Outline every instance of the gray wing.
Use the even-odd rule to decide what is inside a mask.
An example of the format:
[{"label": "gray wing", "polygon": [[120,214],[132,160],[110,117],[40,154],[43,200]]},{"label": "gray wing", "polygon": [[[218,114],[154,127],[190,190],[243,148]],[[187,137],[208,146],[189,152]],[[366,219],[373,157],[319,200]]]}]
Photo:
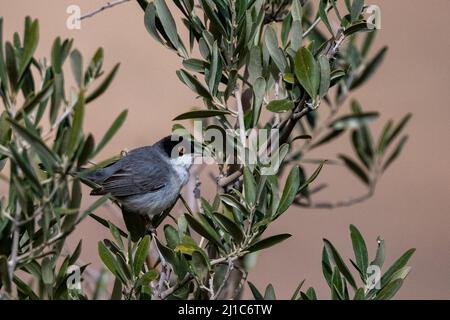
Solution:
[{"label": "gray wing", "polygon": [[103,195],[109,193],[116,197],[124,197],[146,193],[157,191],[165,186],[166,176],[170,169],[167,163],[157,155],[153,154],[151,147],[146,147],[132,151],[126,156],[115,163],[105,168],[90,173],[87,178],[96,183],[99,187],[91,191],[91,195]]}]

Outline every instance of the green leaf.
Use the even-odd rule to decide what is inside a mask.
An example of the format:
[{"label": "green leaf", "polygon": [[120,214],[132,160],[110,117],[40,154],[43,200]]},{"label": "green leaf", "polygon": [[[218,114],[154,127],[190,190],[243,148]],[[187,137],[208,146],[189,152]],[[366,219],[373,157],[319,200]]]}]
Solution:
[{"label": "green leaf", "polygon": [[182,82],[186,85],[193,91],[199,95],[205,98],[210,100],[212,99],[211,95],[207,89],[199,82],[199,80],[186,71],[182,69],[177,71],[177,75]]},{"label": "green leaf", "polygon": [[200,2],[204,12],[210,21],[211,25],[212,25],[219,30],[220,34],[224,36],[227,36],[227,32],[224,26],[219,18],[211,6],[211,2],[206,0],[201,0]]},{"label": "green leaf", "polygon": [[294,106],[294,102],[288,99],[285,99],[281,100],[274,100],[270,101],[268,105],[266,107],[269,111],[277,113],[281,113],[289,111],[293,109],[295,105]]},{"label": "green leaf", "polygon": [[375,299],[376,300],[388,300],[392,299],[401,287],[403,285],[403,281],[402,279],[398,279],[393,281],[384,287],[376,294]]},{"label": "green leaf", "polygon": [[382,61],[383,61],[388,49],[387,47],[383,47],[377,54],[367,65],[367,66],[362,73],[351,85],[350,89],[353,90],[357,88],[363,84],[373,75],[377,68],[381,65]]},{"label": "green leaf", "polygon": [[156,270],[152,269],[141,276],[136,283],[136,287],[144,286],[148,286],[149,285],[151,281],[155,280],[158,278],[159,274]]},{"label": "green leaf", "polygon": [[236,199],[232,196],[227,194],[221,194],[220,197],[221,201],[230,206],[238,210],[243,214],[246,215],[248,214],[248,210]]},{"label": "green leaf", "polygon": [[102,139],[97,146],[92,156],[91,154],[91,158],[99,154],[101,150],[105,147],[118,131],[122,126],[126,119],[127,118],[128,110],[123,110],[119,115],[105,134]]},{"label": "green leaf", "polygon": [[308,300],[317,300],[317,295],[314,288],[310,287],[306,292],[306,296],[310,299]]},{"label": "green leaf", "polygon": [[214,217],[218,220],[221,225],[225,230],[227,232],[232,236],[235,241],[236,244],[240,244],[242,241],[244,237],[244,235],[242,231],[236,223],[224,215],[219,213],[214,213]]},{"label": "green leaf", "polygon": [[180,242],[174,249],[175,252],[179,252],[183,254],[192,256],[193,252],[201,250],[197,244],[190,236],[186,235],[184,235],[182,240]]},{"label": "green leaf", "polygon": [[340,255],[336,249],[332,244],[331,242],[326,239],[323,239],[325,247],[328,253],[330,253],[336,265],[340,272],[354,289],[357,290],[356,282],[355,281],[351,273],[348,268],[345,264]]},{"label": "green leaf", "polygon": [[81,140],[82,132],[82,124],[84,117],[84,110],[85,104],[83,92],[81,90],[74,108],[73,124],[70,130],[69,141],[67,148],[67,152],[70,158],[75,151],[79,141]]},{"label": "green leaf", "polygon": [[207,67],[208,65],[208,63],[202,60],[193,58],[188,58],[190,59],[184,59],[182,63],[185,68],[190,70],[193,71],[203,73]]},{"label": "green leaf", "polygon": [[217,93],[217,89],[219,84],[222,77],[222,68],[219,51],[217,43],[217,41],[215,41],[213,45],[212,51],[212,55],[210,68],[206,78],[210,91],[214,95]]},{"label": "green leaf", "polygon": [[327,0],[320,0],[319,7],[319,15],[322,21],[325,25],[330,33],[330,34],[334,35],[334,33],[333,28],[332,28],[327,15],[327,11],[328,7],[327,5],[329,1]]},{"label": "green leaf", "polygon": [[16,121],[22,119],[24,115],[26,115],[31,114],[31,113],[36,105],[43,102],[47,100],[52,93],[53,91],[53,80],[51,80],[44,84],[44,85],[42,89],[37,94],[33,94],[29,97],[26,100],[22,107],[17,114],[15,118]]},{"label": "green leaf", "polygon": [[353,0],[353,2],[351,8],[351,18],[352,22],[357,20],[359,17],[363,9],[364,5],[364,0]]},{"label": "green leaf", "polygon": [[303,10],[301,2],[298,0],[294,0],[292,1],[291,10],[291,14],[294,21],[301,21],[302,19],[303,14]]},{"label": "green leaf", "polygon": [[248,167],[244,167],[243,173],[244,189],[244,198],[247,203],[252,207],[255,203],[256,199],[256,182],[252,172],[250,171]]},{"label": "green leaf", "polygon": [[0,90],[2,86],[3,87],[5,92],[8,91],[8,77],[6,69],[5,60],[3,50],[3,19],[4,18],[0,17]]},{"label": "green leaf", "polygon": [[254,81],[253,88],[252,86],[254,96],[253,105],[253,126],[257,126],[260,117],[262,105],[264,99],[266,87],[266,82],[264,78],[263,77],[259,77]]},{"label": "green leaf", "polygon": [[355,293],[354,298],[354,300],[364,300],[365,298],[364,288],[358,288]]},{"label": "green leaf", "polygon": [[140,242],[136,251],[134,262],[133,269],[135,276],[138,276],[145,262],[145,260],[149,253],[150,243],[150,237],[151,236],[147,235],[143,238],[142,238]]},{"label": "green leaf", "polygon": [[291,30],[292,30],[291,44],[290,48],[295,52],[301,47],[303,38],[303,30],[301,21],[297,21],[299,20],[293,22]]},{"label": "green leaf", "polygon": [[219,236],[215,230],[206,222],[204,221],[200,221],[196,219],[191,215],[187,214],[184,215],[190,226],[199,234],[204,237],[208,240],[215,244],[220,248],[224,249],[223,245],[220,240]]},{"label": "green leaf", "polygon": [[393,121],[391,120],[389,120],[385,125],[383,128],[382,133],[381,133],[379,138],[377,150],[378,154],[383,154],[386,148],[387,139],[388,139],[391,133],[391,130],[393,125]]},{"label": "green leaf", "polygon": [[320,79],[320,71],[318,65],[311,52],[305,47],[302,47],[297,53],[295,59],[295,74],[299,82],[309,95],[311,98],[315,99],[318,92]]},{"label": "green leaf", "polygon": [[264,37],[264,41],[265,45],[266,46],[270,56],[273,60],[275,64],[280,72],[284,72],[286,68],[286,60],[283,51],[279,48],[278,43],[276,32],[270,24],[266,29]]},{"label": "green leaf", "polygon": [[278,235],[270,236],[270,237],[263,239],[252,244],[247,248],[246,247],[245,251],[254,252],[264,249],[268,248],[283,241],[287,239],[292,236],[289,234],[280,234]]},{"label": "green leaf", "polygon": [[81,54],[77,49],[73,50],[70,56],[72,72],[79,88],[82,88],[83,84],[83,59]]},{"label": "green leaf", "polygon": [[324,277],[327,282],[328,285],[331,289],[332,285],[332,268],[330,263],[330,259],[327,250],[328,249],[324,246],[322,250],[322,270]]},{"label": "green leaf", "polygon": [[362,22],[357,22],[349,26],[345,29],[344,34],[345,37],[349,37],[354,34],[360,32],[365,32],[374,33],[376,28],[376,26],[368,23],[364,21]]},{"label": "green leaf", "polygon": [[156,0],[155,2],[156,12],[164,29],[164,30],[173,46],[177,49],[180,47],[179,39],[175,21],[166,4],[165,0]]},{"label": "green leaf", "polygon": [[344,155],[339,155],[339,158],[344,162],[345,166],[357,176],[362,182],[368,186],[370,185],[370,180],[364,169],[353,160],[350,158]]},{"label": "green leaf", "polygon": [[42,280],[44,284],[48,285],[52,285],[54,281],[53,264],[51,259],[47,257],[45,257],[42,262]]},{"label": "green leaf", "polygon": [[[144,15],[144,24],[148,32],[155,40],[164,45],[166,45],[165,41],[160,37],[156,23],[156,8],[154,2],[150,2],[146,7]],[[145,1],[147,0],[143,0],[141,1]]]},{"label": "green leaf", "polygon": [[364,113],[344,116],[333,121],[329,126],[331,128],[335,130],[341,130],[350,128],[354,129],[366,125],[371,122],[375,120],[379,117],[379,112],[367,112],[369,113]]},{"label": "green leaf", "polygon": [[336,265],[333,270],[331,281],[331,287],[332,299],[335,300],[345,300],[345,291],[342,277],[338,267]]},{"label": "green leaf", "polygon": [[[24,39],[24,46],[21,60],[21,64],[19,70],[19,79],[21,79],[29,65],[36,49],[39,41],[39,23],[37,19],[31,23],[31,19],[27,16],[28,23],[26,22],[25,32]],[[27,26],[29,22],[29,28]]]},{"label": "green leaf", "polygon": [[8,76],[13,93],[17,90],[18,78],[18,73],[16,57],[14,49],[10,42],[6,42],[5,49],[5,53],[6,65]]},{"label": "green leaf", "polygon": [[342,135],[345,131],[345,129],[340,129],[342,130],[333,130],[331,131],[320,140],[312,145],[310,148],[312,149],[316,148],[333,140],[337,138]]},{"label": "green leaf", "polygon": [[266,288],[264,296],[264,300],[276,300],[276,297],[274,289],[272,284],[268,284]]},{"label": "green leaf", "polygon": [[319,65],[320,69],[320,75],[319,96],[323,97],[327,94],[330,87],[331,81],[331,72],[330,65],[329,61],[325,56],[321,55],[318,60]]},{"label": "green leaf", "polygon": [[99,255],[103,263],[114,276],[119,279],[122,283],[126,283],[127,282],[126,277],[122,271],[121,272],[121,267],[110,251],[104,244],[103,242],[99,242],[98,245],[98,249]]},{"label": "green leaf", "polygon": [[189,119],[196,119],[213,117],[218,116],[223,116],[229,114],[230,114],[230,112],[225,110],[195,110],[197,111],[192,111],[181,114],[171,120],[173,121]]},{"label": "green leaf", "polygon": [[350,231],[352,242],[354,252],[356,261],[356,263],[359,269],[363,274],[363,279],[361,280],[365,281],[365,276],[367,271],[368,265],[368,254],[366,244],[364,240],[364,239],[359,231],[354,225],[350,225]]},{"label": "green leaf", "polygon": [[395,273],[402,269],[404,267],[405,267],[411,257],[414,253],[416,249],[415,248],[411,249],[410,249],[403,254],[399,259],[395,261],[391,267],[385,272],[381,278],[381,284],[383,287],[389,283],[392,279]]},{"label": "green leaf", "polygon": [[323,166],[326,162],[327,161],[323,161],[313,173],[299,188],[297,192],[298,193],[300,193],[302,191],[311,183],[317,178],[323,167]]},{"label": "green leaf", "polygon": [[57,37],[53,43],[52,47],[51,56],[51,63],[53,71],[57,74],[61,74],[62,72],[62,61],[61,50],[62,52],[61,43],[61,38]]},{"label": "green leaf", "polygon": [[295,83],[295,75],[291,73],[285,73],[283,76],[283,80],[288,83],[293,84]]},{"label": "green leaf", "polygon": [[75,249],[69,259],[68,262],[69,265],[72,265],[76,263],[81,254],[82,246],[82,240],[80,240],[77,245]]},{"label": "green leaf", "polygon": [[95,142],[94,138],[92,134],[89,134],[85,141],[83,145],[83,147],[78,157],[78,162],[77,166],[80,167],[84,165],[88,162],[88,160],[92,158],[92,154],[94,150],[95,146]]},{"label": "green leaf", "polygon": [[119,68],[120,64],[116,64],[111,71],[105,78],[101,84],[89,95],[88,95],[86,99],[86,103],[90,103],[101,95],[107,90],[114,78]]},{"label": "green leaf", "polygon": [[256,301],[257,300],[264,300],[264,298],[257,288],[256,287],[252,282],[248,281],[248,284],[251,291]]},{"label": "green leaf", "polygon": [[[386,138],[381,140],[379,145],[380,154],[381,153],[385,152],[384,151],[403,130],[404,128],[410,120],[413,114],[409,113],[408,114],[404,116],[397,126],[392,130],[389,135],[386,135]],[[381,142],[382,140],[384,143]]]},{"label": "green leaf", "polygon": [[[88,207],[80,218],[79,217],[78,223],[82,221],[86,216],[90,215],[98,208],[103,205],[106,201],[110,199],[110,196],[111,195],[107,194],[98,199]],[[109,227],[108,223],[106,223],[105,227],[109,228]]]},{"label": "green leaf", "polygon": [[166,240],[167,246],[172,249],[174,249],[180,242],[180,236],[178,230],[173,227],[174,226],[169,225],[165,225],[164,228],[164,232]]},{"label": "green leaf", "polygon": [[[16,276],[14,276],[13,280],[15,285],[17,286],[17,290],[22,294],[23,294],[31,300],[38,300],[40,299],[29,285],[28,285]],[[8,272],[4,273],[1,274],[7,276]],[[11,285],[8,282],[7,286]]]},{"label": "green leaf", "polygon": [[278,207],[276,216],[279,216],[287,210],[292,204],[298,192],[300,185],[300,171],[298,166],[294,166],[289,174],[284,187],[280,202]]},{"label": "green leaf", "polygon": [[385,162],[383,166],[383,171],[385,171],[397,158],[400,154],[402,150],[408,139],[408,136],[404,136],[400,141],[392,153]]},{"label": "green leaf", "polygon": [[255,85],[255,83],[256,79],[261,78],[263,73],[263,70],[261,58],[261,48],[257,46],[255,46],[250,49],[247,67],[249,75],[248,79],[249,83]]},{"label": "green leaf", "polygon": [[27,129],[23,127],[16,122],[12,120],[8,119],[12,126],[15,131],[26,140],[39,155],[42,161],[48,161],[51,165],[56,166],[58,160],[54,154],[50,150],[43,142],[41,139]]},{"label": "green leaf", "polygon": [[192,254],[192,259],[190,263],[194,272],[201,281],[203,282],[207,279],[209,272],[209,266],[208,262],[203,254],[195,250]]},{"label": "green leaf", "polygon": [[113,288],[110,300],[121,300],[122,296],[122,283],[117,277],[114,282]]},{"label": "green leaf", "polygon": [[28,178],[31,185],[31,186],[38,196],[43,196],[44,192],[42,185],[31,165],[27,160],[27,157],[21,156],[18,151],[17,148],[12,145],[9,148],[11,152],[12,158],[17,166],[22,170],[24,175]]}]

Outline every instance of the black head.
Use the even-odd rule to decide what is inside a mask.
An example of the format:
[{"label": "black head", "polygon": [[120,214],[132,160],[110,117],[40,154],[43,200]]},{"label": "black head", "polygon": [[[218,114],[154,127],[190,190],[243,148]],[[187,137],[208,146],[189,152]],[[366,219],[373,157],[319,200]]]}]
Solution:
[{"label": "black head", "polygon": [[192,141],[186,137],[181,136],[177,135],[171,135],[165,137],[156,143],[155,142],[155,146],[159,148],[163,153],[165,155],[170,158],[175,158],[186,154],[190,154],[194,153],[194,145]]}]

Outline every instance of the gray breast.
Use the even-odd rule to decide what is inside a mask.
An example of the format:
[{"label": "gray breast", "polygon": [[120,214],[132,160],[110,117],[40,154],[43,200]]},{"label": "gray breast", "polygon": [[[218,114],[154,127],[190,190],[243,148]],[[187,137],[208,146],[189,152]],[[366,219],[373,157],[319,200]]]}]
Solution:
[{"label": "gray breast", "polygon": [[165,175],[166,180],[164,187],[158,190],[151,192],[130,196],[122,200],[123,205],[125,205],[128,210],[144,215],[153,216],[161,213],[175,202],[180,192],[182,187],[187,181],[188,177],[180,176],[180,173],[170,168]]}]

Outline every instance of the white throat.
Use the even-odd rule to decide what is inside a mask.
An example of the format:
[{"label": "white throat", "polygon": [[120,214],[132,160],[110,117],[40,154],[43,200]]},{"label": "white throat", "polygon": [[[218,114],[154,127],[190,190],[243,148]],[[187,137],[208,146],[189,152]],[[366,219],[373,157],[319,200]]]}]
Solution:
[{"label": "white throat", "polygon": [[193,163],[193,156],[189,154],[181,156],[171,159],[169,161],[172,167],[175,171],[178,177],[182,184],[183,185],[187,183],[189,179],[189,170],[191,167]]}]

